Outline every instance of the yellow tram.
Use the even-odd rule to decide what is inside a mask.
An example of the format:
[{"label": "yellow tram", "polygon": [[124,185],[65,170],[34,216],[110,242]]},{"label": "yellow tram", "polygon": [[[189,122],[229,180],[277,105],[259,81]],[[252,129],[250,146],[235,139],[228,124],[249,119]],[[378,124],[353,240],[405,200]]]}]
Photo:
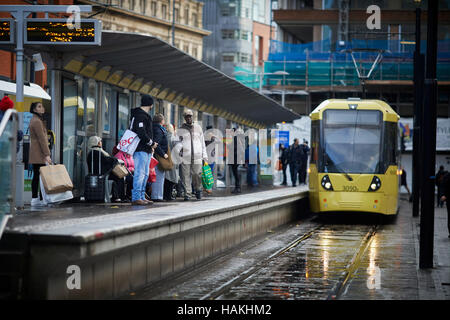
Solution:
[{"label": "yellow tram", "polygon": [[399,185],[400,181],[398,125],[399,115],[386,103],[379,100],[362,100],[357,97],[347,99],[331,99],[323,101],[310,115],[311,121],[311,151],[309,173],[310,204],[312,212],[369,212],[387,215],[393,215],[397,213],[398,207]]}]

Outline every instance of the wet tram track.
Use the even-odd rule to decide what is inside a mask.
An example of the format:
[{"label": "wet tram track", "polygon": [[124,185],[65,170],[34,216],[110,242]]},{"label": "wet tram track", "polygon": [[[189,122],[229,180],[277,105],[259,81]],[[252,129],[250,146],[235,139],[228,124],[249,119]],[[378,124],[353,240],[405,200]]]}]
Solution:
[{"label": "wet tram track", "polygon": [[[312,281],[309,288],[305,288],[308,284],[296,283],[295,276],[287,276],[291,282],[280,280],[278,284],[273,284],[273,280],[278,278],[276,274],[283,268],[278,266],[291,263],[281,260],[285,258],[290,261],[292,257],[286,257],[291,252],[294,256],[296,247],[306,247],[316,239],[322,239],[326,242],[333,242],[332,238],[346,238],[352,226],[346,225],[336,225],[320,224],[292,241],[287,245],[225,283],[203,296],[200,300],[231,299],[322,299],[334,300],[339,299],[345,291],[358,270],[362,260],[377,232],[379,225],[357,226],[357,229],[365,229],[355,242],[357,246],[353,245],[354,250],[345,250],[348,256],[352,252],[351,259],[342,258],[342,256],[336,257],[336,261],[341,260],[340,264],[334,264],[331,257],[319,259],[311,259],[310,264],[323,264],[321,279],[326,281],[327,285],[321,286],[316,281]],[[296,270],[289,269],[293,274],[302,272],[306,275],[305,279],[309,279],[307,266],[303,266]],[[330,251],[326,244],[321,250],[325,253]],[[331,275],[334,268],[334,277],[325,275],[328,270]],[[312,243],[312,250],[315,250]]]},{"label": "wet tram track", "polygon": [[343,221],[341,218],[336,221],[325,221],[315,215],[273,231],[269,231],[266,236],[254,241],[250,245],[238,248],[176,277],[170,281],[165,280],[154,284],[139,292],[133,292],[131,299],[148,299],[241,300],[298,299],[332,300],[339,299],[346,291],[354,277],[358,277],[358,271],[367,251],[380,228],[378,221],[364,222]]}]

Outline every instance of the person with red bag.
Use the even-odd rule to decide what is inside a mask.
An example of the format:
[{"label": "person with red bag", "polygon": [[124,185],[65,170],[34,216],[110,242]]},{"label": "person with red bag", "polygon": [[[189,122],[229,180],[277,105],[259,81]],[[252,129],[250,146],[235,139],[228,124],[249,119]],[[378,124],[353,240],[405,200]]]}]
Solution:
[{"label": "person with red bag", "polygon": [[150,161],[149,172],[149,177],[147,181],[146,194],[146,196],[151,195],[151,191],[152,185],[155,181],[156,183],[156,172],[155,168],[158,164],[159,162],[152,156]]}]

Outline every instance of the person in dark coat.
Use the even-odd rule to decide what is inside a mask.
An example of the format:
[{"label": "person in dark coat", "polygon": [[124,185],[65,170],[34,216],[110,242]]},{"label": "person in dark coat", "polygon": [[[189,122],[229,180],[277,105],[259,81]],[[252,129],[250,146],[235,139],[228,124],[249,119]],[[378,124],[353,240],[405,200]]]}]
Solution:
[{"label": "person in dark coat", "polygon": [[443,195],[441,197],[441,201],[445,201],[446,202],[447,212],[447,223],[449,235],[448,237],[450,238],[450,173],[447,172],[443,177],[442,179],[442,183],[441,183]]},{"label": "person in dark coat", "polygon": [[297,186],[296,185],[297,179],[297,175],[299,175],[300,169],[302,164],[303,150],[301,146],[299,145],[299,141],[296,137],[294,140],[294,144],[292,144],[289,148],[289,160],[288,158],[291,176],[292,184],[293,187]]},{"label": "person in dark coat", "polygon": [[[158,144],[154,152],[159,156],[166,159],[168,158],[168,146],[167,131],[164,126],[165,122],[164,116],[159,113],[154,116],[153,129],[153,138]],[[152,185],[151,199],[155,202],[162,202],[164,197],[164,189],[165,171],[161,170],[158,165],[155,167],[156,175],[156,181]]]},{"label": "person in dark coat", "polygon": [[241,193],[241,185],[239,173],[238,169],[240,165],[245,163],[245,157],[244,138],[242,132],[236,128],[233,128],[233,133],[234,135],[232,140],[233,146],[233,163],[229,165],[231,168],[232,172],[235,182],[235,187],[232,193],[236,194]]},{"label": "person in dark coat", "polygon": [[280,155],[279,159],[282,165],[283,179],[283,183],[282,181],[281,185],[287,185],[287,177],[286,172],[288,164],[289,156],[289,148],[286,148],[283,144],[279,144]]},{"label": "person in dark coat", "polygon": [[157,147],[158,144],[153,140],[153,132],[152,119],[149,113],[153,106],[153,98],[148,95],[143,95],[141,98],[141,107],[137,108],[131,110],[132,125],[130,130],[136,133],[140,140],[138,145],[133,155],[133,157],[135,164],[135,168],[132,193],[132,204],[137,205],[146,205],[154,203],[146,199],[145,194],[146,186],[149,175],[150,162],[153,149]]},{"label": "person in dark coat", "polygon": [[307,142],[304,138],[303,143],[301,146],[303,152],[301,158],[302,158],[300,170],[299,179],[300,179],[299,184],[306,184],[307,169],[308,157],[310,150],[309,146],[308,145],[308,140]]},{"label": "person in dark coat", "polygon": [[442,184],[444,176],[449,172],[445,171],[444,166],[440,166],[439,170],[436,174],[436,185],[438,189],[437,196],[437,203],[438,207],[443,208],[443,203],[445,202],[441,201],[441,197],[445,194],[443,194],[443,189]]},{"label": "person in dark coat", "polygon": [[402,166],[401,168],[402,172],[401,177],[401,186],[404,186],[406,189],[408,193],[409,201],[412,202],[412,198],[411,193],[407,184],[407,174],[404,168]]}]

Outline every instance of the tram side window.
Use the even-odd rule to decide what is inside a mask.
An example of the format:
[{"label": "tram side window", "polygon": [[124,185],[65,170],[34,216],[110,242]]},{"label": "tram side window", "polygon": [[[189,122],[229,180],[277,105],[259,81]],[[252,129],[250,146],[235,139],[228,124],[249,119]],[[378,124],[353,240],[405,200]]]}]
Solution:
[{"label": "tram side window", "polygon": [[311,122],[311,151],[310,162],[311,164],[315,164],[317,166],[319,162],[319,152],[320,126],[320,122],[316,120]]}]

